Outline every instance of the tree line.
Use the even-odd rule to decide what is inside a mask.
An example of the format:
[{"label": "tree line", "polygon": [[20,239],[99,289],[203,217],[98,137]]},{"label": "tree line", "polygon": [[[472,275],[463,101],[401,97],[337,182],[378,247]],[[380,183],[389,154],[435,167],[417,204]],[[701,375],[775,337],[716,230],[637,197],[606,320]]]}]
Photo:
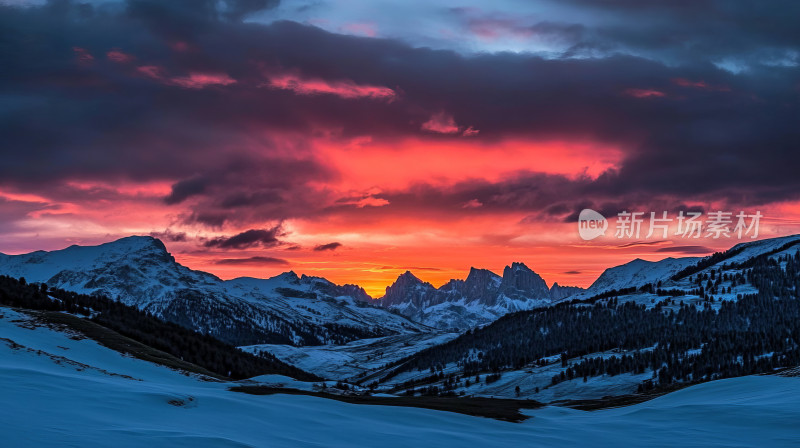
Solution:
[{"label": "tree line", "polygon": [[0,276],[0,304],[32,310],[59,311],[83,316],[102,326],[143,344],[170,354],[220,375],[236,379],[242,379],[264,374],[281,374],[301,380],[314,381],[320,378],[285,363],[266,352],[260,357],[242,351],[209,335],[196,332],[174,323],[163,321],[149,313],[108,298],[104,296],[82,294],[49,287],[45,284],[28,284],[24,278],[17,279],[7,276]]},{"label": "tree line", "polygon": [[[638,291],[673,296],[651,306],[631,301],[620,303],[617,297],[599,296],[590,301],[566,303],[552,307],[510,314],[485,327],[471,331],[447,343],[427,349],[393,364],[394,368],[383,380],[405,371],[439,369],[449,363],[457,363],[464,378],[483,372],[495,373],[527,366],[548,364],[546,358],[561,355],[563,370],[551,379],[554,384],[564,381],[625,373],[640,374],[651,370],[654,376],[640,387],[644,389],[680,382],[700,381],[774,371],[778,368],[800,366],[800,254],[776,256],[776,250],[735,266],[742,268],[737,272],[723,272],[719,269],[693,275],[689,281],[697,287],[689,292],[702,298],[698,305],[685,303],[684,295],[660,288],[660,284],[642,286]],[[731,285],[752,284],[759,292],[752,294],[739,294],[736,300],[715,301],[713,294],[730,293]],[[592,353],[618,351],[614,356],[597,356]]]}]

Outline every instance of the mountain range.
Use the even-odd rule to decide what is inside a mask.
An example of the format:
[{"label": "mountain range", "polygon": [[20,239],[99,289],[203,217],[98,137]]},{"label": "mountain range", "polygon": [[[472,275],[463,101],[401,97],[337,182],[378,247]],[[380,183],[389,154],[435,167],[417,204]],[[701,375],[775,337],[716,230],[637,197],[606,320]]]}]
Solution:
[{"label": "mountain range", "polygon": [[[147,236],[133,236],[97,246],[74,246],[50,252],[38,251],[21,255],[0,255],[0,273],[81,293],[104,295],[149,312],[158,317],[211,335],[234,345],[287,344],[298,346],[340,344],[367,338],[448,331],[460,332],[487,324],[508,313],[548,306],[566,299],[583,300],[610,291],[669,281],[670,277],[700,262],[698,257],[669,258],[656,262],[637,260],[607,269],[587,290],[554,284],[549,288],[543,278],[524,264],[515,262],[504,268],[502,277],[486,269],[472,268],[464,280],[454,279],[437,288],[407,271],[399,276],[382,298],[374,299],[357,285],[337,285],[323,278],[296,274],[291,271],[266,279],[243,277],[225,281],[209,273],[190,269],[178,263],[160,240]],[[726,253],[729,261],[741,260],[778,248],[799,238],[794,236],[739,244]]]},{"label": "mountain range", "polygon": [[[675,384],[687,384],[745,375],[771,374],[784,369],[794,369],[800,362],[798,320],[800,313],[800,234],[738,244],[730,249],[702,258],[691,257],[650,262],[638,259],[606,270],[591,287],[551,306],[506,315],[455,338],[389,363],[387,367],[370,372],[366,381],[377,380],[381,386],[405,391],[405,395],[423,394],[522,397],[548,401],[640,393],[655,389],[667,390]],[[485,382],[479,382],[480,375],[486,374]]]},{"label": "mountain range", "polygon": [[354,285],[336,285],[322,278],[297,275],[291,271],[269,279],[241,278],[226,281],[208,273],[192,270],[176,262],[159,239],[146,236],[133,236],[97,246],[74,246],[51,252],[39,251],[22,255],[0,255],[0,273],[80,293],[104,295],[149,312],[163,319],[211,335],[234,345],[273,343],[300,345],[339,344],[358,339],[405,333],[428,332],[430,328],[371,304],[364,290]]},{"label": "mountain range", "polygon": [[555,285],[549,289],[541,277],[520,262],[505,268],[502,278],[489,270],[472,268],[465,280],[452,280],[438,289],[422,281],[409,272],[400,275],[394,284],[388,287],[383,298],[373,299],[358,285],[337,285],[323,278],[296,274],[291,271],[266,279],[243,277],[225,281],[209,273],[190,269],[178,263],[159,239],[148,236],[132,236],[96,246],[71,246],[63,250],[34,252],[20,255],[0,255],[0,273],[81,293],[104,295],[138,307],[166,320],[207,333],[235,345],[275,344],[310,345],[345,343],[357,339],[442,330],[461,331],[490,322],[506,313],[543,306],[582,291],[578,288]]},{"label": "mountain range", "polygon": [[471,268],[465,280],[453,279],[438,288],[417,278],[409,270],[400,276],[393,284],[386,288],[386,293],[379,301],[381,306],[395,311],[413,320],[435,328],[460,331],[491,322],[506,313],[542,307],[582,291],[581,287],[561,287],[556,283],[550,289],[541,277],[524,264],[516,262],[504,268],[502,277],[486,269]]}]

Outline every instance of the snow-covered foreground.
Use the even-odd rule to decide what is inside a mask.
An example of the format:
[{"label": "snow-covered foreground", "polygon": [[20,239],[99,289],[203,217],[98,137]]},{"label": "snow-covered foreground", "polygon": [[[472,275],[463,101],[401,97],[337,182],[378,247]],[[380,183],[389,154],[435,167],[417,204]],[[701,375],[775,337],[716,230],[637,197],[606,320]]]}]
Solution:
[{"label": "snow-covered foreground", "polygon": [[467,446],[593,446],[798,446],[800,435],[795,426],[800,417],[800,379],[769,376],[724,380],[693,387],[633,407],[591,412],[552,407],[526,412],[534,418],[518,424],[425,409],[355,405],[306,396],[251,396],[226,390],[232,384],[206,381],[115,353],[89,340],[75,340],[68,335],[41,327],[33,329],[20,326],[25,317],[6,308],[0,308],[0,410],[0,434],[3,447],[52,446],[142,446],[231,447],[254,446],[285,447],[320,446],[444,447]]}]

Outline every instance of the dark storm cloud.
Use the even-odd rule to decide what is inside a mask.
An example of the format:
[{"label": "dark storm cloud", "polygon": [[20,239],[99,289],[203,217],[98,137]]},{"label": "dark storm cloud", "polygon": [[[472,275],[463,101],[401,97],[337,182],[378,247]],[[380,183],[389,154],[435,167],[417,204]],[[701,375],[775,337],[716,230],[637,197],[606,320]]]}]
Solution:
[{"label": "dark storm cloud", "polygon": [[[57,209],[53,205],[45,203],[39,203],[10,200],[0,196],[0,235],[22,230],[19,221],[25,219],[30,213],[47,211]],[[0,253],[8,249],[7,245],[13,242],[2,237],[0,244]]]},{"label": "dark storm cloud", "polygon": [[[797,2],[655,2],[646,7],[635,1],[604,2],[604,9],[630,18],[613,23],[539,24],[539,31],[564,36],[578,49],[632,49],[635,56],[603,53],[602,57],[545,59],[531,54],[502,53],[467,56],[450,51],[413,48],[398,41],[337,35],[288,21],[264,25],[241,22],[241,17],[275,2],[175,2],[136,1],[95,7],[60,1],[33,8],[0,7],[0,97],[0,134],[3,138],[0,184],[30,191],[49,191],[70,179],[174,182],[165,203],[188,208],[184,220],[211,226],[333,213],[379,214],[430,207],[461,214],[516,210],[560,220],[584,206],[609,214],[657,199],[674,208],[683,200],[722,200],[737,204],[759,204],[799,198],[800,133],[800,69],[785,58],[798,49]],[[594,179],[530,173],[496,182],[476,181],[447,186],[421,186],[377,195],[390,203],[383,207],[335,206],[330,194],[308,185],[337,178],[335,171],[311,149],[289,141],[335,130],[335,139],[369,135],[378,142],[421,133],[420,126],[441,110],[453,116],[455,123],[481,130],[472,139],[489,143],[509,137],[534,140],[590,140],[621,148],[625,155],[619,168]],[[381,87],[397,93],[390,102],[363,95],[309,94],[268,85],[271,78],[285,71],[296,77]],[[735,74],[711,62],[734,55],[748,70]],[[599,3],[573,0],[572,4],[597,9]],[[463,137],[428,134],[423,138],[449,140]],[[113,48],[132,58],[107,58]],[[462,208],[475,199],[484,205],[479,208]]]},{"label": "dark storm cloud", "polygon": [[267,9],[271,9],[279,5],[280,0],[234,0],[225,2],[223,13],[232,19],[237,20],[241,19],[250,14]]},{"label": "dark storm cloud", "polygon": [[625,248],[643,246],[658,245],[662,244],[666,241],[662,240],[658,240],[660,241],[639,241],[623,244],[616,247]]},{"label": "dark storm cloud", "polygon": [[261,256],[252,256],[254,257],[242,258],[230,258],[217,260],[214,264],[225,265],[287,265],[291,264],[287,260],[278,258]]},{"label": "dark storm cloud", "polygon": [[171,192],[164,200],[166,204],[171,205],[180,203],[192,196],[198,195],[204,192],[208,185],[208,179],[202,178],[191,178],[174,183],[171,188]]},{"label": "dark storm cloud", "polygon": [[[486,214],[516,212],[530,212],[528,216],[522,219],[521,224],[535,224],[543,220],[550,221],[577,222],[580,211],[587,208],[594,210],[606,217],[613,217],[622,211],[655,212],[658,216],[666,210],[671,217],[681,211],[705,211],[702,207],[686,205],[680,194],[670,190],[646,192],[633,189],[629,191],[618,191],[619,174],[611,172],[596,179],[585,177],[569,178],[559,175],[536,173],[526,173],[491,182],[483,179],[471,179],[445,186],[437,184],[420,184],[403,191],[389,191],[377,194],[375,198],[387,200],[391,205],[370,210],[372,214],[390,216],[394,213],[409,214],[416,212],[432,216],[456,213],[473,214]],[[686,195],[699,200],[719,199],[714,193],[703,194],[692,192],[687,188]],[[481,207],[465,210],[462,205],[471,199],[482,203]],[[732,204],[747,208],[748,202],[732,202],[742,198],[728,197]],[[339,209],[338,213],[357,213],[360,211]]]},{"label": "dark storm cloud", "polygon": [[168,229],[161,232],[151,232],[150,236],[157,238],[164,241],[173,242],[184,242],[188,241],[188,235],[184,232],[174,232]]},{"label": "dark storm cloud", "polygon": [[277,238],[283,233],[279,225],[270,229],[252,229],[230,237],[221,237],[209,240],[204,243],[204,247],[210,247],[225,249],[242,249],[255,246],[272,247],[279,245],[282,242]]},{"label": "dark storm cloud", "polygon": [[[587,0],[558,1],[559,8],[576,7],[583,13],[588,12],[596,16],[580,27],[580,35],[570,34],[573,44],[572,52],[580,53],[590,50],[630,52],[679,63],[690,61],[734,62],[744,66],[776,63],[797,49],[800,44],[800,31],[796,25],[796,19],[800,14],[800,3],[793,1],[756,2],[745,0],[708,0],[686,1],[661,0],[649,1],[623,0],[599,1]],[[563,35],[569,24],[562,24],[558,33]]]},{"label": "dark storm cloud", "polygon": [[704,246],[692,245],[687,246],[673,246],[661,248],[657,249],[656,252],[666,252],[686,254],[710,254],[714,252],[714,250],[710,248]]},{"label": "dark storm cloud", "polygon": [[320,192],[308,186],[308,181],[325,182],[335,177],[334,173],[320,162],[312,159],[279,159],[262,156],[261,160],[245,160],[238,162],[229,162],[200,176],[194,176],[173,184],[171,193],[163,200],[168,204],[174,204],[194,196],[194,202],[191,206],[192,213],[183,217],[183,222],[198,223],[213,227],[221,227],[227,222],[247,222],[279,219],[290,217],[314,215],[327,197],[327,191]]},{"label": "dark storm cloud", "polygon": [[313,250],[316,251],[332,251],[337,249],[342,246],[342,244],[338,242],[334,242],[330,243],[316,246]]}]

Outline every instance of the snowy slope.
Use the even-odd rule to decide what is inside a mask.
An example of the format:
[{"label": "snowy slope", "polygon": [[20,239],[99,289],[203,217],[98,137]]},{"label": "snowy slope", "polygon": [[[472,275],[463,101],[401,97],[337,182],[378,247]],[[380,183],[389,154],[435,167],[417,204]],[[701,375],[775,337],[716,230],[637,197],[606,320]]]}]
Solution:
[{"label": "snowy slope", "polygon": [[[741,243],[734,246],[731,251],[742,249],[737,254],[725,260],[728,263],[740,263],[758,255],[776,250],[788,244],[796,242],[800,242],[800,235],[792,235],[790,236]],[[797,250],[797,245],[791,251]]]},{"label": "snowy slope", "polygon": [[457,337],[459,333],[422,333],[389,336],[381,338],[357,340],[343,345],[332,345],[297,347],[286,345],[265,344],[240,347],[244,351],[256,354],[263,350],[274,355],[283,361],[324,378],[336,380],[345,380],[355,383],[365,383],[364,378],[370,378],[370,374],[381,371],[382,366],[413,354],[431,346],[444,343]]},{"label": "snowy slope", "polygon": [[553,447],[685,446],[690,447],[787,447],[800,445],[796,424],[800,416],[800,379],[771,376],[746,377],[703,384],[631,407],[589,412],[553,407],[523,412],[534,417],[522,423],[509,423],[483,418],[415,408],[353,405],[314,397],[285,395],[254,396],[227,391],[230,383],[208,382],[113,352],[89,340],[75,340],[64,334],[43,328],[28,329],[11,322],[24,317],[0,307],[0,383],[5,387],[0,397],[2,446],[10,448],[39,446],[190,447],[405,447],[409,446],[434,447],[473,446],[510,447],[530,446]]},{"label": "snowy slope", "polygon": [[[607,396],[614,396],[634,394],[641,383],[652,378],[652,369],[640,374],[631,374],[607,375],[589,378],[584,382],[581,377],[552,384],[553,377],[583,361],[582,356],[569,359],[566,367],[562,365],[559,354],[545,358],[549,361],[544,365],[530,365],[524,368],[511,370],[502,370],[500,378],[492,382],[486,382],[486,374],[479,375],[479,382],[472,376],[468,377],[469,384],[462,380],[452,389],[457,394],[480,397],[529,399],[545,403],[549,403],[567,400],[600,399]],[[408,389],[403,383],[422,379],[422,388],[432,385],[442,387],[446,380],[432,381],[424,380],[431,375],[427,369],[402,372],[379,386],[388,389],[398,388],[404,392]],[[624,355],[632,355],[634,351],[609,350],[605,352],[597,352],[585,355],[588,358],[602,358],[607,359]],[[460,361],[441,365],[445,377],[450,374],[463,375]],[[389,371],[384,369],[383,374]]]},{"label": "snowy slope", "polygon": [[210,333],[223,340],[238,345],[261,343],[290,343],[300,345],[311,345],[323,343],[342,343],[361,338],[424,331],[429,329],[401,316],[369,304],[362,289],[351,285],[340,286],[316,277],[299,277],[291,271],[270,279],[242,278],[225,282],[208,273],[192,270],[177,263],[160,240],[150,237],[128,237],[113,242],[91,247],[72,246],[64,250],[0,257],[0,274],[26,278],[27,282],[44,282],[50,286],[90,294],[102,294],[148,311],[189,328]]},{"label": "snowy slope", "polygon": [[[685,268],[696,264],[703,258],[699,257],[691,257],[673,258],[669,257],[659,261],[652,262],[640,259],[636,259],[622,265],[606,269],[591,286],[584,291],[573,295],[568,299],[585,299],[607,291],[641,286],[648,283],[656,284],[661,280],[665,288],[677,284],[670,279],[673,275]],[[744,242],[735,245],[729,251],[737,253],[719,263],[740,263],[757,256],[780,248],[792,242],[800,242],[800,234],[783,237]],[[794,252],[798,247],[794,247],[786,252]],[[719,269],[719,266],[712,266],[707,269]]]},{"label": "snowy slope", "polygon": [[[691,271],[677,280],[672,279],[673,275],[684,268],[697,266],[700,258],[666,259],[656,263],[638,260],[607,270],[590,289],[572,297],[578,299],[587,299],[605,291],[648,285],[651,287],[615,294],[614,302],[620,304],[631,302],[650,308],[658,307],[664,311],[678,312],[685,306],[718,310],[727,302],[737,300],[744,295],[758,293],[756,286],[750,283],[742,265],[736,264],[764,255],[774,258],[781,256],[796,256],[800,250],[800,236],[793,236],[742,244],[733,250],[706,260],[701,265],[704,269]],[[599,398],[609,390],[619,393],[633,393],[641,382],[650,378],[652,371],[637,375],[619,375],[613,378],[588,378],[587,384],[582,384],[582,379],[564,382],[551,386],[553,376],[566,372],[559,362],[554,361],[544,367],[529,361],[522,369],[501,371],[503,378],[491,384],[472,382],[467,386],[464,378],[458,378],[453,392],[470,395],[515,398],[519,386],[519,396],[548,401],[565,399],[569,395],[582,398]],[[410,381],[415,381],[414,387],[444,386],[448,375],[463,375],[463,362],[475,355],[469,344],[464,344],[470,337],[466,336],[449,347],[457,347],[459,363],[453,362],[443,366],[445,379],[433,379],[427,369],[441,367],[441,360],[428,358],[421,365],[422,370],[403,370],[382,383],[381,387],[397,386],[407,390]],[[489,325],[484,334],[484,341],[503,340],[507,327]],[[514,348],[505,348],[508,359],[515,359]],[[558,357],[560,352],[556,351],[544,354]],[[395,373],[389,367],[385,373]],[[453,389],[452,384],[447,384],[446,389]],[[572,358],[570,364],[580,361]],[[639,350],[649,350],[646,346]],[[606,353],[590,355],[594,357]]]},{"label": "snowy slope", "polygon": [[590,287],[585,290],[568,298],[571,299],[581,299],[588,298],[607,291],[640,286],[649,283],[656,283],[660,280],[665,281],[679,271],[698,262],[700,258],[696,257],[670,258],[654,262],[643,260],[638,258],[622,265],[606,269]]}]

